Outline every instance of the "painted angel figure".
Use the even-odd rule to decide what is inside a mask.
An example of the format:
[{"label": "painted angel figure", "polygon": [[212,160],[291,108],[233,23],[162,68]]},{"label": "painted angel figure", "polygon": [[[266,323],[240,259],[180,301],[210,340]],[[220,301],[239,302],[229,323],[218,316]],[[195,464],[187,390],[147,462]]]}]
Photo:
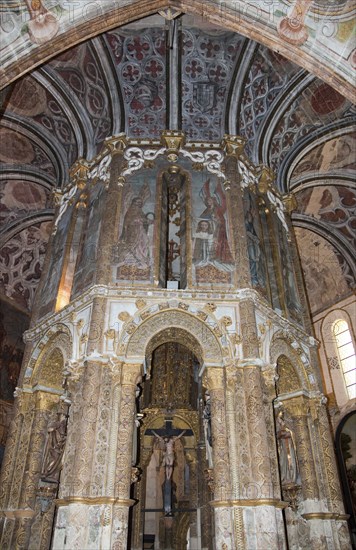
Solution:
[{"label": "painted angel figure", "polygon": [[149,227],[153,222],[142,209],[150,197],[150,188],[146,181],[142,186],[139,192],[136,195],[131,188],[126,195],[124,206],[124,219],[118,244],[115,248],[115,262],[118,266],[125,265],[135,266],[139,269],[145,269],[149,267],[150,263],[150,246],[148,232]]}]

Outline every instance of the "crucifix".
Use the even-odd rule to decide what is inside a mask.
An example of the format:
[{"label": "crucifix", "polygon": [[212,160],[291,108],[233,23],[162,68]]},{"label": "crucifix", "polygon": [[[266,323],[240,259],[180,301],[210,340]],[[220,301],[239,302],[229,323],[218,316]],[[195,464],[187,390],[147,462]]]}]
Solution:
[{"label": "crucifix", "polygon": [[163,491],[164,509],[166,515],[172,515],[172,478],[174,463],[174,447],[175,441],[179,439],[184,435],[193,435],[193,431],[190,429],[181,430],[173,427],[171,418],[165,418],[165,427],[156,430],[150,429],[146,430],[145,435],[155,435],[164,445],[164,453],[162,463],[165,468],[165,480],[162,487]]}]

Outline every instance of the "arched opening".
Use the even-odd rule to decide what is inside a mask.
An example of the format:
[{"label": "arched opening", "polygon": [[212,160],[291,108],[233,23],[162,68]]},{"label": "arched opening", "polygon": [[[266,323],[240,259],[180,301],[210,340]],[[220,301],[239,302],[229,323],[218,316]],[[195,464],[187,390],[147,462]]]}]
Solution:
[{"label": "arched opening", "polygon": [[204,390],[201,383],[202,351],[200,344],[188,331],[178,327],[164,329],[152,337],[146,348],[146,361],[147,373],[138,402],[139,416],[142,420],[139,430],[139,439],[137,465],[141,472],[141,479],[135,486],[133,497],[140,502],[133,510],[132,527],[132,547],[152,548],[156,549],[171,548],[184,550],[189,547],[200,547],[202,518],[204,516],[205,537],[211,532],[211,522],[208,510],[209,490],[203,474],[209,465],[206,456],[203,422]]}]

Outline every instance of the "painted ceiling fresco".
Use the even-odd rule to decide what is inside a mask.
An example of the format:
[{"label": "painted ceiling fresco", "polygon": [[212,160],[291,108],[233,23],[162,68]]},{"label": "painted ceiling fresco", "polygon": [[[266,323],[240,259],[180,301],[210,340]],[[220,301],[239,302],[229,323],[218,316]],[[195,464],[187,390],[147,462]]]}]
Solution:
[{"label": "painted ceiling fresco", "polygon": [[[161,10],[202,15],[213,21],[253,39],[258,39],[268,47],[272,42],[280,52],[292,57],[308,70],[314,69],[317,75],[339,83],[345,92],[353,93],[353,72],[356,62],[356,52],[353,34],[354,28],[354,0],[261,0],[256,3],[243,0],[210,1],[208,6],[200,0],[176,0],[172,9],[170,0],[155,0],[147,3],[134,0],[82,0],[78,2],[63,0],[2,0],[0,8],[2,35],[1,48],[3,67],[1,74],[4,84],[9,83],[18,72],[20,65],[24,71],[32,68],[43,55],[47,56],[47,44],[49,40],[58,53],[87,38],[88,34],[95,36],[108,29],[117,27],[130,21],[145,17]],[[338,60],[330,71],[330,58]]]},{"label": "painted ceiling fresco", "polygon": [[[253,161],[274,167],[281,193],[294,192],[299,206],[293,215],[308,289],[316,295],[309,300],[313,308],[337,299],[351,292],[355,278],[356,187],[355,182],[355,106],[334,88],[280,54],[244,36],[216,26],[197,16],[182,15],[173,22],[158,15],[108,31],[67,50],[5,89],[0,132],[0,292],[26,310],[30,310],[43,262],[53,216],[53,190],[67,185],[71,163],[78,158],[92,159],[101,148],[106,137],[122,132],[132,137],[159,137],[162,130],[171,127],[181,128],[189,140],[219,142],[225,133],[240,134],[246,138],[246,151]],[[343,63],[349,63],[349,42],[350,2],[322,2],[313,2],[307,18],[309,32],[328,16],[328,33],[334,33],[328,47],[343,48]],[[27,2],[2,2],[2,30],[9,29],[9,11],[4,19],[5,5],[11,8],[11,21],[28,25],[21,35],[9,31],[3,47],[9,63],[24,41],[34,49],[40,44],[33,37],[41,30],[30,24],[35,18],[24,17]],[[61,15],[58,35],[63,25],[69,26],[61,1],[43,2],[49,14]],[[327,289],[320,300],[317,274],[322,273]],[[293,2],[282,2],[285,14],[293,8]],[[107,2],[96,3],[104,9]],[[328,283],[330,268],[333,274]]]}]

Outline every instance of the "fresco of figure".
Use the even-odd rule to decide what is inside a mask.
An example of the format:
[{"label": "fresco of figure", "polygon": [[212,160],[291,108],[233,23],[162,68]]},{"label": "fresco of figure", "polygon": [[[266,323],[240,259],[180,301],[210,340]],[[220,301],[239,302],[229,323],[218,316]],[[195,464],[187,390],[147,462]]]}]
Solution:
[{"label": "fresco of figure", "polygon": [[260,239],[256,231],[254,223],[255,214],[251,206],[246,213],[245,223],[247,238],[247,243],[251,277],[252,286],[264,288],[266,282],[266,277],[264,267],[263,254]]},{"label": "fresco of figure", "polygon": [[149,227],[153,222],[146,214],[143,210],[144,205],[150,195],[150,191],[147,184],[144,184],[140,193],[130,198],[130,201],[125,213],[121,233],[118,244],[116,248],[114,261],[118,266],[125,265],[130,265],[142,270],[149,268],[150,264],[150,245],[148,231]]},{"label": "fresco of figure", "polygon": [[[210,187],[210,180],[207,180],[201,190],[200,195],[206,207],[199,217],[200,221],[205,221],[209,223],[212,230],[212,244],[209,248],[209,262],[221,265],[229,265],[233,264],[233,259],[228,240],[225,215],[226,211],[226,199],[225,194],[220,183],[215,186],[214,195],[211,194]],[[199,223],[198,225],[196,234],[199,232]]]},{"label": "fresco of figure", "polygon": [[193,235],[194,239],[194,244],[193,259],[194,263],[200,265],[204,265],[208,263],[211,259],[211,253],[213,249],[213,228],[211,222],[204,220],[200,220],[198,223],[196,233]]}]

